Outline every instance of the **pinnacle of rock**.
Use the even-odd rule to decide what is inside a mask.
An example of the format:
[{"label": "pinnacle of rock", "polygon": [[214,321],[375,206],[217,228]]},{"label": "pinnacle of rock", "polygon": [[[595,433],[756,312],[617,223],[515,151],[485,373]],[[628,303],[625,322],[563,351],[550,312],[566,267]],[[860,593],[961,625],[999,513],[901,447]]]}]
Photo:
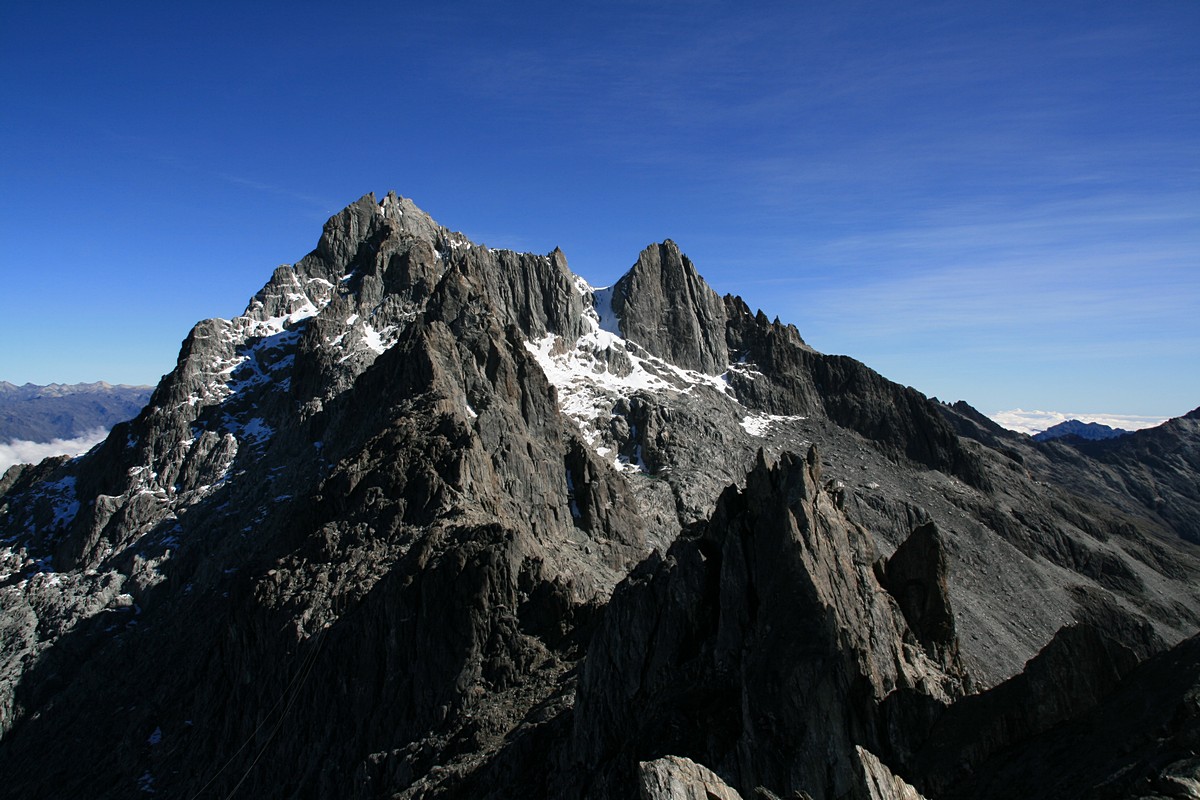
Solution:
[{"label": "pinnacle of rock", "polygon": [[724,372],[729,360],[725,337],[725,310],[722,300],[697,273],[694,266],[672,240],[643,249],[634,266],[614,285],[612,306],[619,319],[622,335],[646,348],[650,352],[681,367],[711,374]]}]

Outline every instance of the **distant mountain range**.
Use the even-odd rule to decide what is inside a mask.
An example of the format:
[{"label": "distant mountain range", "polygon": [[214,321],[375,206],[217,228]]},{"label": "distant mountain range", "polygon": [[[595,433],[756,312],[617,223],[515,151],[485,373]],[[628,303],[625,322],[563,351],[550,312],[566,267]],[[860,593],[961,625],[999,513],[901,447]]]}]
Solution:
[{"label": "distant mountain range", "polygon": [[38,385],[28,383],[19,386],[6,381],[0,381],[0,442],[50,442],[56,440],[74,440],[100,429],[107,430],[117,423],[133,418],[144,406],[154,388],[146,386],[112,385],[104,382]]},{"label": "distant mountain range", "polygon": [[1160,425],[1168,419],[1164,416],[1154,416],[1119,413],[1088,413],[1017,409],[989,413],[988,417],[994,422],[1009,430],[1033,436],[1061,423],[1073,420],[1085,423],[1096,423],[1116,429],[1134,431]]},{"label": "distant mountain range", "polygon": [[1095,441],[1114,438],[1127,434],[1131,432],[1120,428],[1115,428],[1095,422],[1084,422],[1075,419],[1071,419],[1053,426],[1033,436],[1034,440],[1041,442],[1068,437],[1077,437],[1084,440]]}]

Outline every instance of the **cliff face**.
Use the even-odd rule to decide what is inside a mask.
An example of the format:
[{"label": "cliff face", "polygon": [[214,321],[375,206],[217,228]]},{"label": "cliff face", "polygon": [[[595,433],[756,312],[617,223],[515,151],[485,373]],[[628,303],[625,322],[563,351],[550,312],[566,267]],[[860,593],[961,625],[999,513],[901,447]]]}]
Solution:
[{"label": "cliff face", "polygon": [[643,250],[634,266],[613,286],[612,307],[618,319],[622,336],[638,343],[665,360],[681,367],[715,375],[725,372],[729,362],[725,340],[726,314],[721,298],[699,277],[694,266],[673,241],[668,240]]},{"label": "cliff face", "polygon": [[[1133,666],[1194,633],[1200,621],[1199,563],[1186,518],[1145,504],[1131,481],[1106,493],[1077,478],[1092,464],[1166,464],[1184,473],[1195,464],[1149,447],[1112,456],[1075,451],[1062,486],[1040,471],[1050,457],[1021,441],[983,441],[966,418],[847,359],[813,352],[796,331],[711,290],[672,241],[650,247],[612,289],[595,289],[570,271],[561,250],[543,256],[485,249],[437,224],[407,199],[365,197],[330,220],[312,254],[275,272],[239,318],[198,323],[144,410],[86,456],[11,468],[0,483],[0,763],[20,796],[257,795],[272,797],[611,796],[674,791],[836,797],[941,797],[981,788],[957,771],[963,759],[1001,776],[1000,756],[1103,708],[1137,673]],[[1081,692],[1060,677],[1079,668],[1098,677]],[[1033,710],[1013,717],[1004,698],[1020,696]],[[1189,443],[1195,426],[1175,425]]]},{"label": "cliff face", "polygon": [[822,485],[819,455],[813,446],[804,458],[786,455],[770,467],[760,458],[741,491],[732,487],[722,494],[710,523],[691,528],[662,556],[646,560],[614,593],[585,660],[577,696],[574,751],[581,765],[598,772],[595,795],[615,795],[630,779],[621,772],[647,755],[682,755],[714,768],[747,796],[762,785],[783,796],[802,790],[819,799],[864,794],[863,765],[855,746],[890,756],[907,750],[910,724],[964,694],[964,674],[959,662],[938,536],[932,525],[917,529],[889,560],[879,558],[869,535],[844,516],[836,490]]}]

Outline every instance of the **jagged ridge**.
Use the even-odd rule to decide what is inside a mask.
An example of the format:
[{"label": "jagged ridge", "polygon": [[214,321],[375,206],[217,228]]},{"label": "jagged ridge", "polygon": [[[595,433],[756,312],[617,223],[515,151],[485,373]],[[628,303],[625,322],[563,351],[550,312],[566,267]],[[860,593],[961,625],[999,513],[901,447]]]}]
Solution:
[{"label": "jagged ridge", "polygon": [[[578,793],[627,795],[639,779],[636,761],[689,755],[741,788],[864,796],[911,781],[954,789],[922,753],[930,732],[964,690],[1001,684],[1070,622],[1099,624],[1140,659],[1196,630],[1198,560],[1167,516],[1071,494],[1025,472],[1040,456],[1020,442],[1003,452],[957,435],[976,424],[851,360],[813,352],[795,329],[715,294],[671,241],[650,247],[612,289],[594,289],[571,273],[561,250],[542,256],[479,248],[397,196],[363,198],[329,221],[313,254],[276,272],[240,318],[198,324],[144,412],[85,457],[11,470],[0,485],[5,650],[0,668],[0,725],[15,792],[123,796],[135,790],[344,797]],[[94,731],[45,772],[62,729]],[[835,737],[813,736],[816,708],[835,723]],[[789,707],[778,686],[793,686],[812,706]]]}]

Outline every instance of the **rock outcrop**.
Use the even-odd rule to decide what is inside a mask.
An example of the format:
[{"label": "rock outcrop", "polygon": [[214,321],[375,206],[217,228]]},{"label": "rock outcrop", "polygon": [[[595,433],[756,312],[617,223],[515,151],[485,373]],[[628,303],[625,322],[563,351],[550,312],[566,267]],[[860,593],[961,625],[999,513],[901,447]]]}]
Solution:
[{"label": "rock outcrop", "polygon": [[[762,460],[747,477],[745,491],[726,490],[710,523],[688,530],[663,557],[646,560],[614,593],[584,661],[576,705],[574,753],[600,776],[596,796],[618,796],[629,781],[623,766],[663,753],[686,756],[715,769],[746,797],[762,786],[780,797],[803,791],[817,800],[863,791],[862,772],[854,747],[890,753],[899,745],[887,731],[887,715],[898,718],[951,702],[964,693],[951,630],[939,629],[927,648],[906,622],[901,605],[876,578],[876,554],[869,535],[844,517],[837,496],[823,489],[817,452],[812,448],[804,459],[786,454],[772,467]],[[915,585],[939,598],[923,598],[926,608],[947,609],[942,561],[927,529],[920,529],[915,544],[897,551],[893,572],[906,604]]]},{"label": "rock outcrop", "polygon": [[622,335],[657,356],[680,367],[715,375],[724,372],[729,361],[725,340],[725,309],[721,298],[701,279],[692,263],[671,239],[643,250],[634,266],[612,287],[612,308],[618,318]]},{"label": "rock outcrop", "polygon": [[728,786],[710,770],[688,759],[675,756],[667,756],[639,764],[639,796],[644,800],[742,800],[741,795]]}]

